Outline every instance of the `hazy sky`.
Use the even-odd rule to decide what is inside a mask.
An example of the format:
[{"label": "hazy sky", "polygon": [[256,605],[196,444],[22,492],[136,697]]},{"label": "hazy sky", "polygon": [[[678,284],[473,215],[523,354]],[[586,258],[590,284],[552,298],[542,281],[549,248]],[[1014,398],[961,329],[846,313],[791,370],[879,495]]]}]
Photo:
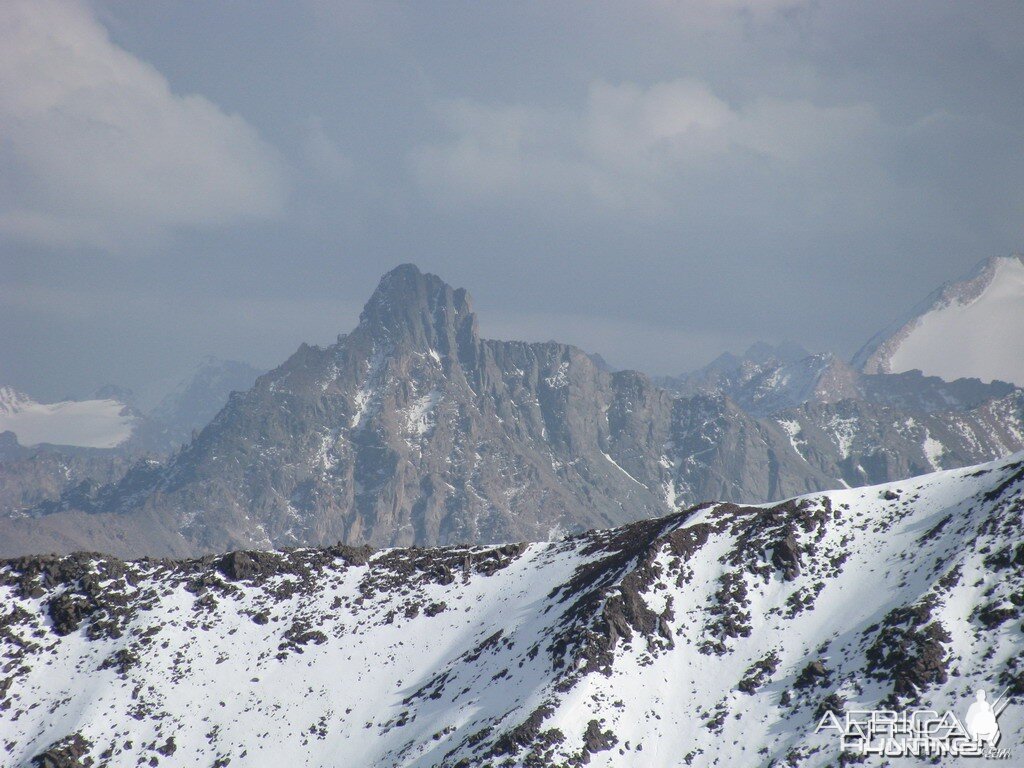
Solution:
[{"label": "hazy sky", "polygon": [[5,0],[0,5],[0,380],[44,398],[86,393],[107,381],[134,386],[177,375],[207,353],[272,367],[303,342],[326,343],[351,327],[382,272],[407,260],[471,291],[486,336],[574,342],[620,366],[675,374],[762,337],[850,354],[881,325],[980,259],[1024,249],[1024,2],[726,0],[599,2],[212,2]]}]

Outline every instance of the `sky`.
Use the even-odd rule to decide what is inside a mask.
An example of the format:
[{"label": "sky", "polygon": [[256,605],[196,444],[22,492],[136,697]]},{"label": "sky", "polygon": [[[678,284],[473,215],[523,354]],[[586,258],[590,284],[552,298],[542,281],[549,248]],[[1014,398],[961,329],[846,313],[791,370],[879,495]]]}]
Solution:
[{"label": "sky", "polygon": [[84,396],[107,382],[141,389],[181,375],[207,354],[273,368],[304,342],[326,344],[351,328],[382,273],[407,261],[471,291],[484,336],[565,341],[602,354],[611,364],[664,375],[687,371],[762,338],[850,355],[874,333],[946,280],[955,279],[985,257],[1024,251],[1024,4],[1017,2],[746,0],[595,2],[262,2],[168,3],[151,0],[5,0],[0,5],[0,381],[43,399]]}]

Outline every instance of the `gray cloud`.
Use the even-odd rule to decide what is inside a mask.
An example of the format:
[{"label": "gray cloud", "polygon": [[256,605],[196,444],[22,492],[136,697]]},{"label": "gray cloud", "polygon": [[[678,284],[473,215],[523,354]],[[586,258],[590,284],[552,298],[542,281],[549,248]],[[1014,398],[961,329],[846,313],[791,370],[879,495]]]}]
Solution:
[{"label": "gray cloud", "polygon": [[759,98],[739,107],[731,106],[701,81],[681,79],[643,87],[632,83],[612,84],[598,80],[589,86],[581,110],[547,109],[536,106],[487,105],[462,100],[441,105],[438,116],[452,136],[447,141],[418,148],[412,158],[419,181],[429,195],[445,205],[471,205],[484,201],[532,201],[541,209],[564,216],[564,208],[585,202],[638,215],[673,215],[677,196],[687,197],[697,184],[707,189],[721,173],[760,173],[764,167],[782,176],[797,174],[805,184],[828,181],[828,170],[846,170],[845,166],[879,165],[884,159],[879,150],[891,128],[883,124],[873,106],[861,103],[821,107],[805,100]]},{"label": "gray cloud", "polygon": [[279,156],[241,116],[228,114],[203,96],[175,94],[161,73],[111,42],[106,32],[83,6],[70,0],[9,0],[0,11],[0,134],[4,137],[0,168],[0,232],[16,238],[61,248],[83,244],[117,252],[146,245],[148,240],[173,227],[206,227],[282,214],[285,201],[285,176]]},{"label": "gray cloud", "polygon": [[206,351],[269,365],[305,340],[321,343],[344,331],[384,270],[408,260],[472,291],[486,334],[574,341],[618,364],[673,374],[762,337],[850,354],[885,322],[981,258],[1023,248],[1024,88],[1024,4],[1002,0],[978,4],[952,0],[651,0],[640,2],[407,3],[252,0],[246,3],[17,2],[0,5],[0,380],[32,393],[61,395],[113,380],[132,386],[185,368]]}]

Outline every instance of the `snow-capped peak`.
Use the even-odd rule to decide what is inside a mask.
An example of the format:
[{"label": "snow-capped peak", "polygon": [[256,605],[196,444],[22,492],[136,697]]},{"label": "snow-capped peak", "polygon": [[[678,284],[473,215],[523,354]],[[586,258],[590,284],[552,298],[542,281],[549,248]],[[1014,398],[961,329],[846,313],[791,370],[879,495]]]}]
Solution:
[{"label": "snow-capped peak", "polygon": [[1024,256],[993,257],[980,263],[964,279],[942,286],[901,320],[875,336],[855,357],[853,364],[868,373],[902,372],[915,369],[950,380],[961,378],[977,378],[984,381],[1001,380],[1024,386]]}]

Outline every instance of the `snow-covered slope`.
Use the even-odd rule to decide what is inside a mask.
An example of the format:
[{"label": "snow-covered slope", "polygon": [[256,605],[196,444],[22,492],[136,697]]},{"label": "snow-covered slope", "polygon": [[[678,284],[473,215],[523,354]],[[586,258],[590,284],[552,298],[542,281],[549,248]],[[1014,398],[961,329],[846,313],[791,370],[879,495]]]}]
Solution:
[{"label": "snow-covered slope", "polygon": [[915,369],[950,380],[962,377],[975,377],[986,381],[999,379],[1024,386],[1024,256],[990,258],[980,264],[963,280],[943,286],[912,311],[910,316],[875,337],[856,357],[854,363],[869,373],[899,372]]},{"label": "snow-covered slope", "polygon": [[132,435],[135,418],[124,403],[113,399],[100,399],[76,401],[65,401],[47,404],[39,403],[9,387],[2,387],[0,391],[0,432],[11,431],[16,435],[19,443],[24,446],[48,444],[95,448],[113,448],[128,440]]},{"label": "snow-covered slope", "polygon": [[[677,514],[555,542],[483,548],[365,550],[346,547],[244,553],[187,561],[123,561],[91,555],[13,560],[0,567],[0,753],[8,766],[27,766],[35,756],[121,766],[517,766],[521,765],[672,766],[835,765],[839,744],[833,733],[813,733],[823,712],[856,708],[926,706],[963,715],[976,689],[1024,695],[1024,642],[1020,629],[1023,577],[1024,453],[1009,460],[875,487],[819,494],[772,506],[707,505]],[[1024,706],[1013,699],[999,719],[1004,747],[1024,759]]]}]

